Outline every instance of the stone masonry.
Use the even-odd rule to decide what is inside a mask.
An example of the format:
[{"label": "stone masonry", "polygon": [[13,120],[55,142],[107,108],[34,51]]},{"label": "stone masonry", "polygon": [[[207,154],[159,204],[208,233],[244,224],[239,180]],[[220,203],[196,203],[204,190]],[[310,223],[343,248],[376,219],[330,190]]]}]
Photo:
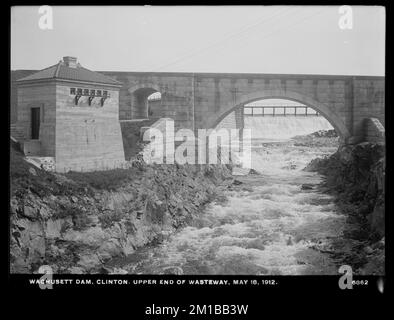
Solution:
[{"label": "stone masonry", "polygon": [[[119,89],[121,85],[112,79],[86,69],[79,65],[74,57],[64,57],[64,60],[55,65],[32,74],[17,81],[17,121],[13,129],[19,133],[19,142],[23,147],[26,156],[49,157],[54,158],[57,172],[102,170],[123,166],[125,159],[121,128],[119,120]],[[38,137],[32,133],[33,112],[32,108],[39,109],[39,115],[34,118],[36,122],[35,126]]]},{"label": "stone masonry", "polygon": [[[30,130],[29,110],[33,105],[42,107],[40,133],[41,155],[56,157],[57,170],[86,170],[116,166],[125,159],[123,147],[125,134],[121,131],[119,122],[138,128],[138,123],[151,123],[162,118],[169,118],[175,120],[175,130],[186,128],[194,130],[214,128],[230,114],[235,114],[228,124],[239,129],[243,127],[242,109],[245,104],[267,98],[282,98],[302,103],[316,110],[327,119],[340,135],[343,143],[357,143],[369,137],[364,119],[376,118],[384,128],[385,100],[385,78],[369,76],[259,74],[189,73],[119,72],[103,71],[99,73],[120,85],[105,87],[111,95],[103,107],[98,107],[96,99],[91,107],[87,105],[87,97],[82,97],[77,108],[73,104],[74,97],[69,92],[70,86],[78,84],[58,80],[46,83],[26,83],[18,86],[17,102],[11,101],[12,106],[18,105],[18,120],[16,124],[28,137]],[[161,100],[148,102],[147,98],[154,92],[161,92]],[[88,89],[95,88],[98,84],[85,82],[83,87]],[[25,74],[29,71],[17,71],[21,74]]]},{"label": "stone masonry", "polygon": [[127,119],[130,115],[147,114],[146,110],[135,110],[147,108],[146,103],[140,103],[138,98],[142,92],[149,93],[160,91],[162,98],[158,108],[151,108],[152,117],[158,118],[165,117],[174,119],[178,128],[190,128],[196,130],[200,128],[213,128],[230,113],[250,102],[266,98],[281,98],[296,101],[307,105],[315,109],[327,119],[338,132],[344,141],[350,143],[362,140],[364,135],[363,122],[365,118],[376,117],[384,124],[385,92],[385,78],[369,76],[313,75],[259,74],[173,73],[125,72],[107,72],[102,73],[115,79],[124,84],[120,90],[119,110],[120,119]]}]

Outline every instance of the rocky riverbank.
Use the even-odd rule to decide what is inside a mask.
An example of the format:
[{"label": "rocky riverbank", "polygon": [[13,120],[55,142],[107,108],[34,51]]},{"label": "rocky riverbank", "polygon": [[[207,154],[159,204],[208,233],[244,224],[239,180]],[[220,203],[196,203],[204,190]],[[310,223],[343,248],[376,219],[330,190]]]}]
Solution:
[{"label": "rocky riverbank", "polygon": [[161,241],[177,229],[186,225],[201,212],[204,206],[213,201],[222,199],[222,189],[234,180],[226,166],[193,166],[159,165],[149,166],[137,159],[133,160],[131,168],[98,172],[84,173],[53,174],[36,168],[25,161],[22,154],[12,148],[11,154],[10,250],[11,273],[35,273],[41,265],[50,265],[55,273],[81,273],[114,272],[104,268],[105,263],[112,259],[132,254],[137,248]]},{"label": "rocky riverbank", "polygon": [[317,171],[326,177],[321,190],[335,195],[338,211],[347,215],[346,225],[343,233],[343,237],[333,240],[329,247],[321,249],[330,252],[339,265],[344,264],[352,265],[355,274],[375,274],[380,275],[384,274],[385,252],[385,146],[381,144],[364,143],[340,147],[336,153],[326,158],[313,160],[304,170],[309,171]]},{"label": "rocky riverbank", "polygon": [[295,146],[318,147],[316,148],[323,147],[328,147],[335,146],[335,147],[339,145],[339,137],[336,132],[333,128],[332,130],[323,130],[317,131],[308,135],[304,135],[298,136],[293,137],[292,140]]}]

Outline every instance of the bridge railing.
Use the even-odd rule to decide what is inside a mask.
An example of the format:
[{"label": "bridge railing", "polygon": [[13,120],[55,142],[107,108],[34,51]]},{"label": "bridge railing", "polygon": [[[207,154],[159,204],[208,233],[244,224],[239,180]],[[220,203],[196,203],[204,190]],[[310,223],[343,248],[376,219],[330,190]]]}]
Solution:
[{"label": "bridge railing", "polygon": [[288,107],[266,106],[260,106],[256,107],[245,107],[243,112],[244,116],[253,116],[251,117],[260,116],[274,116],[272,117],[279,116],[321,116],[318,112],[313,109],[309,107]]}]

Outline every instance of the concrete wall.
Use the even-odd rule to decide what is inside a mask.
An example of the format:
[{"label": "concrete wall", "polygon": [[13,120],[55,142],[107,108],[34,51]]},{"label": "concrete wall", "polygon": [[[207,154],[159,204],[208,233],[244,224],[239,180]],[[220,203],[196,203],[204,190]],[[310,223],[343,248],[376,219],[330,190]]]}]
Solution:
[{"label": "concrete wall", "polygon": [[17,91],[18,110],[17,117],[18,118],[17,125],[18,129],[21,131],[26,139],[31,139],[31,108],[36,107],[40,107],[40,126],[39,139],[41,143],[41,148],[40,155],[44,156],[55,157],[55,146],[56,98],[56,88],[54,83],[44,83],[46,84],[26,85],[20,85]]},{"label": "concrete wall", "polygon": [[[120,124],[118,118],[118,104],[119,94],[118,90],[112,87],[62,83],[59,83],[56,87],[57,104],[56,115],[56,171],[62,172],[71,170],[80,171],[89,171],[113,168],[121,166],[125,161]],[[90,107],[88,103],[88,97],[82,96],[76,106],[74,102],[74,95],[70,95],[70,87],[79,87],[85,89],[96,89],[107,90],[110,96],[102,107],[98,97],[93,100]]]}]

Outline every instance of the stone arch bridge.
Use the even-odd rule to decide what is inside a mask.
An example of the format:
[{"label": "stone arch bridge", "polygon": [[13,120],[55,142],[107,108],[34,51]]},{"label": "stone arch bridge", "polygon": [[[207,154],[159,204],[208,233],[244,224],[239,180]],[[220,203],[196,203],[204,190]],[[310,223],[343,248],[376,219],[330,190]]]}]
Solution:
[{"label": "stone arch bridge", "polygon": [[[100,72],[123,83],[120,93],[120,109],[119,116],[122,121],[148,119],[171,118],[175,120],[176,128],[189,128],[195,130],[202,128],[213,128],[225,117],[233,111],[240,110],[247,103],[267,98],[282,98],[299,102],[313,108],[325,117],[337,131],[345,143],[361,142],[366,136],[365,119],[374,118],[379,120],[384,126],[385,100],[385,78],[373,76],[316,75],[296,74],[251,74],[209,73],[174,73],[152,72]],[[161,92],[161,99],[148,104],[147,97],[155,92]]]}]

